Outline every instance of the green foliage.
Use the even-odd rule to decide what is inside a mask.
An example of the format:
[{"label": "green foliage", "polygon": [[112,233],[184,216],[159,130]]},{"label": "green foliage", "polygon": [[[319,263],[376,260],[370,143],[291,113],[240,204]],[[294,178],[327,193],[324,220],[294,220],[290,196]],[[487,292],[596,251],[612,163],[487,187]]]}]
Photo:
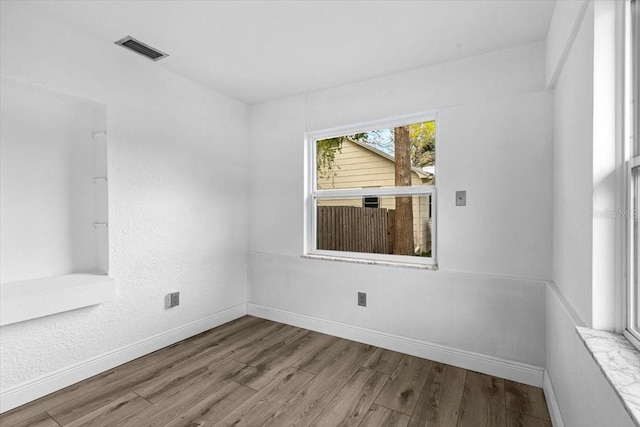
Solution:
[{"label": "green foliage", "polygon": [[[317,170],[319,178],[329,178],[335,176],[334,170],[336,154],[341,152],[343,141],[348,140],[362,141],[389,154],[394,155],[395,147],[393,129],[382,129],[369,132],[324,139],[317,141]],[[411,145],[410,151],[411,165],[418,168],[435,165],[436,125],[434,121],[413,124],[408,126]]]},{"label": "green foliage", "polygon": [[420,168],[426,166],[431,166],[435,165],[435,157],[436,129],[435,121],[429,121],[431,122],[426,122],[409,125],[409,135],[411,142],[411,158],[412,166]]},{"label": "green foliage", "polygon": [[336,152],[341,152],[343,137],[338,137],[336,138],[331,138],[317,141],[317,167],[318,177],[323,178],[329,177],[333,169]]},{"label": "green foliage", "polygon": [[316,142],[317,150],[317,170],[319,178],[327,178],[332,176],[335,160],[336,153],[341,151],[343,141],[349,139],[358,141],[362,140],[366,141],[367,135],[366,133],[357,133],[359,134],[349,135],[319,140]]}]

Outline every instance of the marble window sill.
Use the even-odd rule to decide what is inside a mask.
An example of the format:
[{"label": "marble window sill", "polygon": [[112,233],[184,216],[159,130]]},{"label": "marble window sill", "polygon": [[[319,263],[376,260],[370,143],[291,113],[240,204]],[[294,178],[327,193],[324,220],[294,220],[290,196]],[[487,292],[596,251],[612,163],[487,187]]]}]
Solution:
[{"label": "marble window sill", "polygon": [[315,254],[305,254],[300,257],[308,259],[325,260],[343,262],[360,264],[377,265],[397,267],[402,267],[419,269],[430,270],[438,270],[438,266],[433,264],[426,264],[410,263],[398,261],[389,261],[366,258],[355,258],[344,256],[345,257],[338,256]]},{"label": "marble window sill", "polygon": [[637,426],[640,426],[640,352],[622,335],[606,331],[602,331],[581,327],[576,327],[577,332],[589,352],[604,375],[622,401],[623,405]]}]

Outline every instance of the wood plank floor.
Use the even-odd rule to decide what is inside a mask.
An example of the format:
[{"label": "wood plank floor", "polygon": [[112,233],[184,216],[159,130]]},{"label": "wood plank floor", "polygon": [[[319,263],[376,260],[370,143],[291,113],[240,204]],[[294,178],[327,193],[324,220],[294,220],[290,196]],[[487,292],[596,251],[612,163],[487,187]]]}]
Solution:
[{"label": "wood plank floor", "polygon": [[546,403],[541,389],[395,352],[249,316],[241,318],[108,371],[1,415],[0,427],[123,426],[136,427],[157,426],[394,426],[551,427]]}]

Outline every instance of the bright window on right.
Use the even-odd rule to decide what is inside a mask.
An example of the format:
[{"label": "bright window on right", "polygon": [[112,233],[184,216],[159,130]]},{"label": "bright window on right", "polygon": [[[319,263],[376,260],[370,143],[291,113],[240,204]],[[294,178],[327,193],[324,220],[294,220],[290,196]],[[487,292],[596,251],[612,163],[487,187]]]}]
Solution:
[{"label": "bright window on right", "polygon": [[640,113],[637,102],[640,98],[640,87],[639,83],[640,65],[639,51],[640,47],[640,27],[639,8],[636,0],[632,0],[627,3],[627,25],[626,72],[627,78],[625,79],[627,112],[626,117],[626,132],[629,143],[629,155],[627,177],[628,199],[628,205],[634,214],[629,215],[628,231],[629,235],[628,243],[629,261],[629,277],[627,289],[627,302],[626,337],[640,349],[640,227],[639,218],[640,206],[640,145],[638,117]]}]

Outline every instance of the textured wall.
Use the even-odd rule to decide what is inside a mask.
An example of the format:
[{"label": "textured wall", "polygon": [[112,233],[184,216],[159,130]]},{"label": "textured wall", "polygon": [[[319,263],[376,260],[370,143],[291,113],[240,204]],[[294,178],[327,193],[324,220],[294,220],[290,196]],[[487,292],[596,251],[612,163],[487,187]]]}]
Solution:
[{"label": "textured wall", "polygon": [[[0,33],[2,75],[107,105],[108,154],[109,159],[110,273],[117,283],[117,300],[102,305],[6,326],[0,329],[0,358],[1,386],[3,390],[42,375],[203,318],[246,301],[248,181],[251,177],[246,166],[248,135],[248,110],[247,106],[161,69],[154,63],[116,46],[109,40],[102,40],[26,10],[16,2],[2,2]],[[168,310],[164,306],[164,296],[172,290],[181,290],[181,306]]]},{"label": "textured wall", "polygon": [[[613,65],[610,56],[614,49],[606,49],[603,56],[597,56],[595,37],[615,15],[612,10],[617,2],[594,2],[557,6],[547,42],[549,52],[556,52],[554,61],[564,54],[564,61],[549,66],[558,68],[554,97],[554,200],[553,283],[549,285],[546,295],[546,367],[566,426],[632,426],[633,422],[575,331],[576,325],[607,329],[602,320],[618,317],[614,302],[598,288],[604,285],[609,289],[622,282],[615,279],[610,266],[615,265],[616,239],[614,223],[611,219],[594,219],[590,214],[593,209],[614,209],[608,186],[615,175],[608,170],[606,180],[598,176],[612,164],[610,155],[617,145],[598,133],[598,126],[607,124],[609,116],[596,115],[598,108],[605,107],[613,92],[606,90],[597,96],[594,89],[603,83],[593,69],[600,68],[599,74]],[[574,39],[562,34],[574,26],[577,30]],[[609,36],[615,35],[610,27]],[[608,113],[616,113],[610,107]]]},{"label": "textured wall", "polygon": [[[540,43],[254,106],[252,110],[252,134],[251,167],[261,178],[251,182],[250,253],[250,303],[413,338],[535,365],[544,366],[544,285],[540,280],[551,276],[551,161],[552,95],[544,89],[544,45]],[[436,272],[396,267],[385,267],[303,259],[304,211],[304,132],[426,111],[438,113],[438,262],[441,270]],[[369,306],[364,310],[356,306],[356,291],[368,292]],[[455,190],[467,190],[467,207],[455,207]],[[272,168],[276,162],[291,166]]]},{"label": "textured wall", "polygon": [[[96,220],[96,190],[94,182],[94,141],[91,135],[95,130],[94,119],[98,110],[105,114],[104,109],[95,104],[79,101],[75,98],[27,85],[2,77],[1,81],[0,176],[0,260],[2,267],[0,271],[0,282],[4,283],[81,272],[97,272],[98,233],[106,230],[93,227]],[[102,192],[104,199],[100,206],[106,205],[106,194]]]}]

